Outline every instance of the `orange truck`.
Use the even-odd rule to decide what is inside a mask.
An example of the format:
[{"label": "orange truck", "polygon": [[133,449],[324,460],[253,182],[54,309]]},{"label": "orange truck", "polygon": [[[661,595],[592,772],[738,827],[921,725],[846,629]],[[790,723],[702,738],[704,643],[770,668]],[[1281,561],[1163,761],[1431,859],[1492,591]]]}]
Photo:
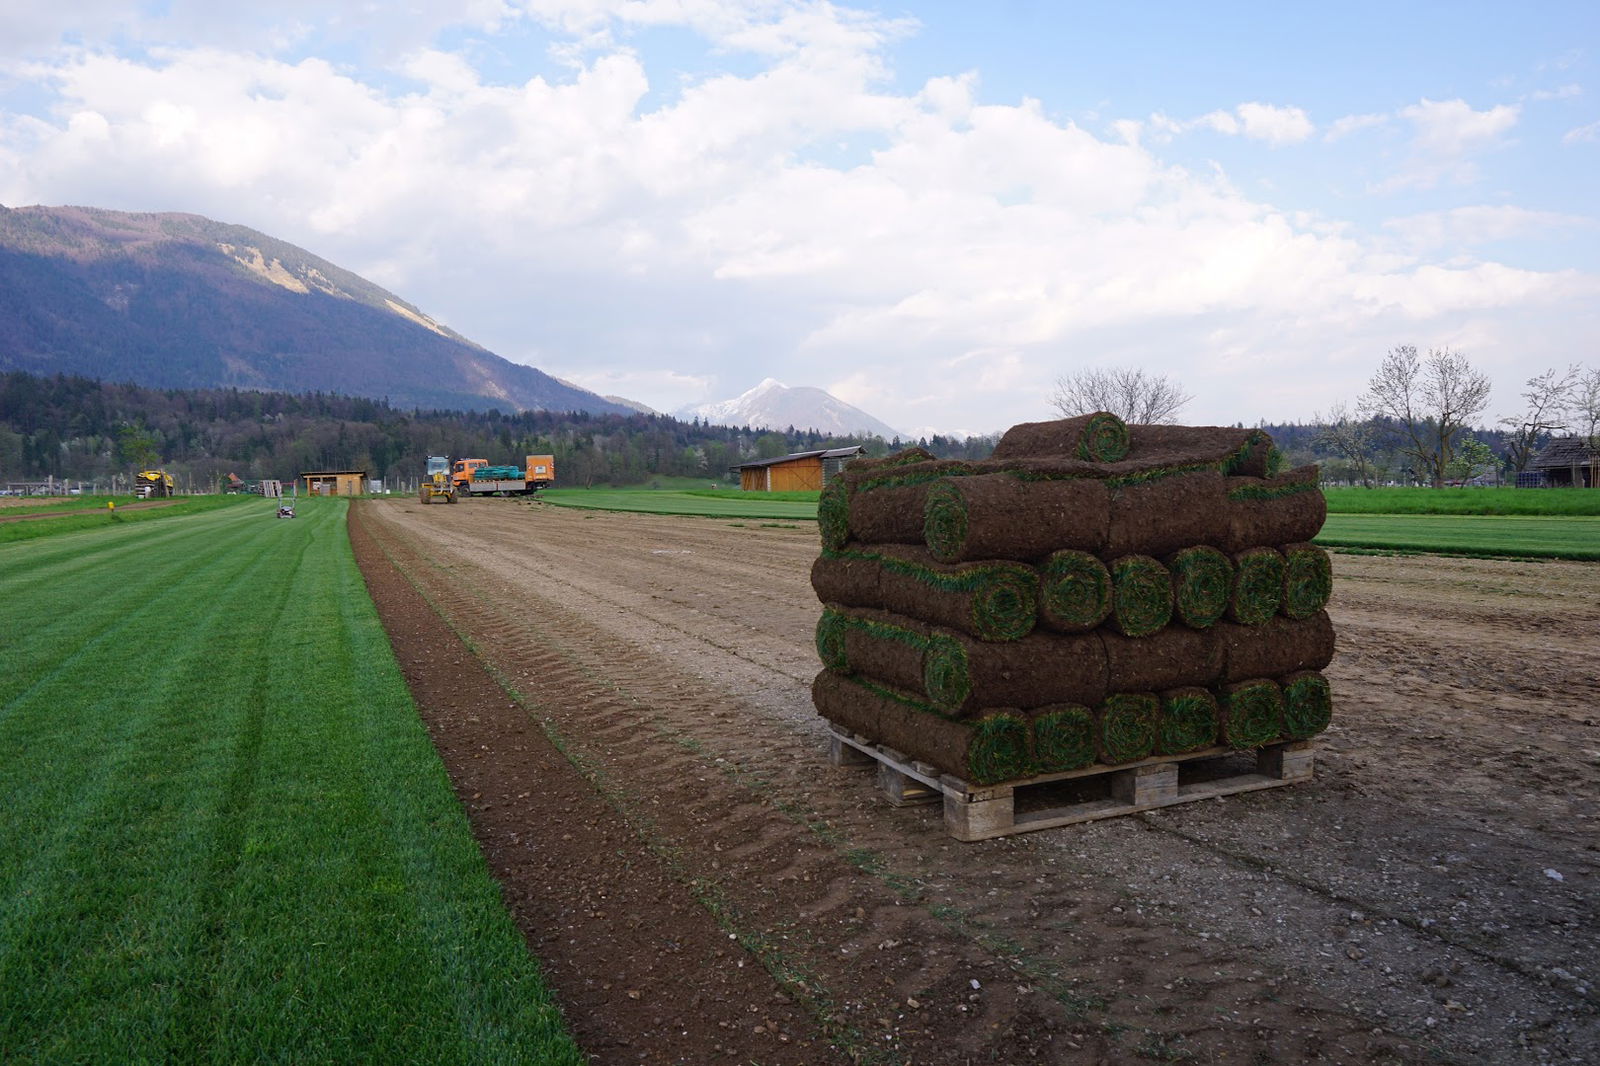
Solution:
[{"label": "orange truck", "polygon": [[527,455],[523,466],[493,466],[484,459],[470,458],[457,460],[453,463],[451,477],[458,496],[468,497],[476,495],[531,495],[554,482],[554,461],[552,455]]}]

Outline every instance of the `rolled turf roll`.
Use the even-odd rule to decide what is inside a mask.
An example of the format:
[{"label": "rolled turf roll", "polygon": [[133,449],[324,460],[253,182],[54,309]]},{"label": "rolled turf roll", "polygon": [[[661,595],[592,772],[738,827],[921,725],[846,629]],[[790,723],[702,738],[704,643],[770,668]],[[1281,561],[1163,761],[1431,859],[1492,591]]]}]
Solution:
[{"label": "rolled turf roll", "polygon": [[1060,420],[1018,424],[1007,430],[993,450],[992,457],[997,460],[1046,456],[1067,456],[1089,462],[1108,463],[1122,460],[1129,451],[1129,429],[1122,419],[1108,412],[1096,412]]},{"label": "rolled turf roll", "polygon": [[845,641],[850,624],[848,615],[834,608],[825,608],[818,621],[815,633],[815,645],[820,660],[825,668],[841,673],[850,673]]},{"label": "rolled turf roll", "polygon": [[882,609],[927,623],[946,626],[988,641],[1018,640],[1033,629],[1037,620],[1038,574],[1032,567],[1012,562],[979,562],[948,565],[935,562],[923,548],[902,545],[852,546],[841,552],[823,554],[813,566],[812,585],[824,603]]},{"label": "rolled turf roll", "polygon": [[860,468],[860,461],[852,462],[836,480],[842,482],[847,509],[846,518],[850,539],[869,544],[886,543],[922,544],[923,540],[923,513],[929,488],[947,478],[966,477],[981,471],[979,466],[965,461],[925,459],[913,462],[893,463],[881,460],[875,465]]},{"label": "rolled turf roll", "polygon": [[1010,472],[946,479],[928,487],[923,512],[923,539],[934,558],[946,562],[980,559],[1039,560],[1059,548],[1098,552],[1104,543],[1108,510],[1108,492],[1101,479],[1090,477],[1062,477],[1036,480]]},{"label": "rolled turf roll", "polygon": [[1111,479],[1105,543],[1101,551],[1107,559],[1131,553],[1162,556],[1192,545],[1217,543],[1228,530],[1229,514],[1222,475],[1214,470],[1179,472],[1168,469],[1159,469]]},{"label": "rolled turf roll", "polygon": [[1224,657],[1223,682],[1235,682],[1264,677],[1276,678],[1293,672],[1322,670],[1331,662],[1335,649],[1335,633],[1327,612],[1322,611],[1306,619],[1296,620],[1278,615],[1260,626],[1221,622],[1209,632],[1216,632]]},{"label": "rolled turf roll", "polygon": [[1224,553],[1207,545],[1195,545],[1174,553],[1164,560],[1174,583],[1174,615],[1186,625],[1198,629],[1208,628],[1222,618],[1226,612],[1231,598],[1233,581],[1233,565]]},{"label": "rolled turf roll", "polygon": [[1234,749],[1251,749],[1272,742],[1282,735],[1284,724],[1284,702],[1281,690],[1273,680],[1254,679],[1224,686],[1218,699],[1221,742]]},{"label": "rolled turf roll", "polygon": [[1282,602],[1285,566],[1283,555],[1275,549],[1267,547],[1255,547],[1240,552],[1233,556],[1234,580],[1227,616],[1231,620],[1246,625],[1261,625],[1277,613]]},{"label": "rolled turf roll", "polygon": [[1096,709],[1094,717],[1094,737],[1098,760],[1111,766],[1147,758],[1153,752],[1159,705],[1158,697],[1150,693],[1118,693],[1107,697]]},{"label": "rolled turf roll", "polygon": [[[919,694],[923,689],[926,658],[933,637],[930,628],[888,612],[873,610],[828,608],[818,628],[818,647],[824,666],[844,674],[862,676],[897,689]],[[824,655],[824,628],[829,642],[828,652],[835,656],[831,659]]]},{"label": "rolled turf roll", "polygon": [[1109,617],[1111,626],[1122,635],[1134,637],[1147,636],[1165,627],[1171,619],[1173,608],[1173,591],[1171,574],[1159,560],[1143,554],[1129,554],[1115,560],[1109,566],[1113,586],[1111,611]]},{"label": "rolled turf roll", "polygon": [[1147,425],[1129,426],[1130,440],[1128,460],[1145,461],[1157,456],[1167,464],[1203,464],[1228,475],[1266,476],[1269,470],[1269,458],[1273,445],[1270,435],[1261,430],[1229,427],[1198,427]]},{"label": "rolled turf roll", "polygon": [[994,784],[1028,776],[1032,768],[1029,721],[1019,712],[1000,710],[966,723],[949,719],[893,690],[858,682],[825,670],[816,675],[812,688],[813,700],[819,714],[843,730],[865,736],[945,772],[978,784]]},{"label": "rolled turf roll", "polygon": [[1309,739],[1326,729],[1330,722],[1332,711],[1330,685],[1322,674],[1311,670],[1290,674],[1280,679],[1284,703],[1284,736],[1296,739]]},{"label": "rolled turf roll", "polygon": [[1291,619],[1302,619],[1310,617],[1325,608],[1331,596],[1332,575],[1331,560],[1327,552],[1313,543],[1288,544],[1282,549],[1285,557],[1285,572],[1282,611]]},{"label": "rolled turf roll", "polygon": [[1112,579],[1106,565],[1094,555],[1084,551],[1067,549],[1054,552],[1046,558],[1040,567],[1040,602],[1041,620],[1052,629],[1068,633],[1086,632],[1099,626],[1111,612]]},{"label": "rolled turf roll", "polygon": [[1098,633],[1072,635],[1038,632],[1010,643],[987,643],[956,632],[935,630],[924,660],[924,680],[919,689],[940,712],[956,716],[975,714],[988,707],[1012,707],[1028,709],[1059,703],[1093,705],[1101,701],[1107,692],[1105,651]]},{"label": "rolled turf roll", "polygon": [[1105,651],[1107,667],[1106,685],[1110,691],[1158,691],[1196,685],[1213,685],[1223,680],[1226,661],[1224,640],[1217,627],[1198,631],[1184,626],[1169,626],[1149,636],[1136,638],[1125,637],[1106,627],[1098,633]]},{"label": "rolled turf roll", "polygon": [[922,447],[915,446],[880,457],[857,457],[846,464],[845,470],[852,473],[863,473],[887,468],[904,466],[924,462],[935,461],[937,457]]},{"label": "rolled turf roll", "polygon": [[812,563],[811,584],[820,602],[844,606],[876,608],[882,606],[879,582],[883,564],[877,559],[849,546],[843,551],[825,551]]},{"label": "rolled turf roll", "polygon": [[1070,704],[1043,707],[1031,714],[1033,756],[1036,772],[1051,773],[1078,769],[1093,763],[1097,755],[1094,739],[1094,715],[1088,707]]},{"label": "rolled turf roll", "polygon": [[1218,704],[1213,694],[1206,688],[1197,685],[1167,690],[1160,694],[1160,710],[1157,722],[1154,750],[1157,754],[1177,755],[1210,747],[1216,744],[1219,728]]},{"label": "rolled turf roll", "polygon": [[848,492],[843,478],[835,477],[824,487],[819,496],[817,515],[820,537],[824,549],[836,551],[844,548],[850,539],[849,508]]},{"label": "rolled turf roll", "polygon": [[1319,467],[1309,464],[1275,477],[1226,477],[1224,487],[1229,513],[1225,536],[1216,542],[1227,551],[1241,551],[1254,546],[1310,541],[1323,526],[1327,513],[1326,500],[1320,488]]}]

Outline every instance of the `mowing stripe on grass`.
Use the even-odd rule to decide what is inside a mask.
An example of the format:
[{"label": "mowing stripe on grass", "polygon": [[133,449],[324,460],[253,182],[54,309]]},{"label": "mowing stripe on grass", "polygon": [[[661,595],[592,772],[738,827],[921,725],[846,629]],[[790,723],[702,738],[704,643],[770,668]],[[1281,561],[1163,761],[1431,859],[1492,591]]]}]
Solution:
[{"label": "mowing stripe on grass", "polygon": [[294,522],[226,511],[134,527],[0,548],[0,598],[44,618],[34,599],[48,595],[56,614],[32,633],[6,633],[8,664],[25,649],[29,677],[4,680],[0,745],[0,928],[0,1042],[8,1061],[331,1061],[579,1063],[580,1059],[508,915],[406,691],[344,536],[344,501],[307,501]]}]

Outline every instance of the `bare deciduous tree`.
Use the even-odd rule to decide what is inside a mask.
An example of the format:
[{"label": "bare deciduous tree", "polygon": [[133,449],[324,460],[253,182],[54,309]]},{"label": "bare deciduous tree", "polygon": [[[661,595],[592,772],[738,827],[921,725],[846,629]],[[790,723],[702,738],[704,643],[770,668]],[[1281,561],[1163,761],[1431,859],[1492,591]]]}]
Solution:
[{"label": "bare deciduous tree", "polygon": [[1403,436],[1399,449],[1414,459],[1418,469],[1436,487],[1442,487],[1456,437],[1486,406],[1492,385],[1486,374],[1474,369],[1462,354],[1445,349],[1430,349],[1426,357],[1419,357],[1416,346],[1404,345],[1391,349],[1372,378],[1361,406],[1367,414],[1392,419]]},{"label": "bare deciduous tree", "polygon": [[1570,397],[1580,378],[1580,367],[1574,364],[1563,373],[1553,368],[1526,381],[1527,390],[1522,395],[1526,403],[1522,414],[1504,417],[1498,422],[1508,430],[1507,443],[1513,469],[1518,472],[1524,471],[1531,460],[1539,438],[1554,430],[1568,427],[1566,415]]},{"label": "bare deciduous tree", "polygon": [[1376,469],[1375,455],[1378,449],[1378,434],[1370,419],[1359,418],[1351,414],[1346,405],[1342,402],[1331,407],[1326,418],[1319,414],[1313,414],[1313,420],[1322,427],[1314,443],[1331,447],[1345,458],[1365,487],[1373,488]]},{"label": "bare deciduous tree", "polygon": [[1112,369],[1085,369],[1058,378],[1050,403],[1064,418],[1101,411],[1113,413],[1129,424],[1167,424],[1192,398],[1177,383],[1164,376],[1149,375],[1142,370]]},{"label": "bare deciduous tree", "polygon": [[1600,488],[1600,367],[1596,367],[1581,376],[1574,390],[1570,410],[1576,430],[1586,444],[1590,454],[1590,487]]}]

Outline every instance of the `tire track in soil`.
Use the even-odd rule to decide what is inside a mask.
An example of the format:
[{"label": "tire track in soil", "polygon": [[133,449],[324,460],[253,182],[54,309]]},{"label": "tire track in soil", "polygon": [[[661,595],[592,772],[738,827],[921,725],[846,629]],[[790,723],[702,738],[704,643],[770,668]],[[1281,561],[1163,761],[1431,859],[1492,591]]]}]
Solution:
[{"label": "tire track in soil", "polygon": [[[750,659],[720,648],[644,595],[639,571],[610,556],[570,573],[548,565],[523,576],[458,516],[445,531],[386,506],[365,511],[378,535],[459,632],[466,633],[576,761],[593,768],[611,801],[640,832],[680,862],[679,877],[710,889],[732,921],[833,1027],[850,1035],[857,1056],[895,1062],[1138,1061],[1167,1059],[1377,1062],[1412,1061],[1422,1054],[1344,1008],[1259,967],[1261,962],[1147,917],[1088,863],[1059,862],[1061,852],[1024,836],[972,845],[953,844],[927,810],[886,810],[858,770],[826,767],[817,751],[822,731],[802,686],[787,680],[787,699],[805,699],[806,726],[772,714],[739,686]],[[523,562],[548,554],[570,568],[582,554],[565,546],[562,529],[546,530]],[[792,658],[794,606],[784,596],[736,595],[765,616],[788,612]],[[664,628],[721,664],[689,663],[660,645]],[[796,541],[774,556],[791,572],[798,553],[815,550]],[[643,634],[632,639],[608,618],[628,612]],[[589,525],[580,534],[592,553],[601,530]],[[638,551],[638,527],[623,534]]]}]

